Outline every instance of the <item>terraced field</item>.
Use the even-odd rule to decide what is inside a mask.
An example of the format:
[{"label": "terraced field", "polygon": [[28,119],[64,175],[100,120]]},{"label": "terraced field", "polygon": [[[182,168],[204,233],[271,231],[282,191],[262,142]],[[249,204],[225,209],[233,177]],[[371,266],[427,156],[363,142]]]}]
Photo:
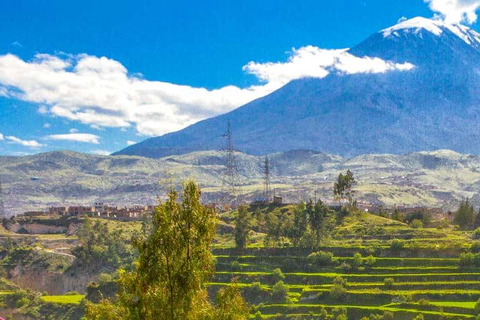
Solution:
[{"label": "terraced field", "polygon": [[[395,319],[412,319],[421,314],[426,319],[476,319],[475,305],[480,296],[480,267],[460,267],[460,254],[469,250],[472,242],[470,234],[450,229],[431,228],[415,229],[392,220],[364,215],[359,218],[346,220],[344,226],[339,229],[328,245],[317,250],[334,253],[334,257],[330,263],[322,264],[309,259],[310,250],[291,248],[260,248],[256,244],[241,252],[224,247],[215,249],[216,261],[216,275],[210,286],[212,292],[230,284],[234,278],[247,300],[254,306],[251,318],[264,319],[321,319],[326,310],[329,314],[337,308],[345,308],[349,319],[358,319],[375,314],[393,313]],[[275,296],[275,283],[283,280],[288,290],[287,298],[282,300]],[[339,276],[343,282],[343,292],[339,295],[331,292]],[[353,257],[355,253],[360,253],[362,257],[360,265],[351,268],[356,262]],[[378,235],[371,235],[374,228],[381,229]],[[401,243],[401,248],[395,247],[395,243]],[[363,231],[370,229],[369,236]],[[347,229],[356,231],[346,233]]]}]

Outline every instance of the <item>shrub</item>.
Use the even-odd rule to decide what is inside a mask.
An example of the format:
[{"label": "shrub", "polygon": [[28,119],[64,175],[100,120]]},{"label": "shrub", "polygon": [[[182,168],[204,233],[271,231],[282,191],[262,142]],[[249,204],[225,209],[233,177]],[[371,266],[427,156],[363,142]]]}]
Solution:
[{"label": "shrub", "polygon": [[392,288],[394,284],[394,278],[385,278],[384,281],[384,286],[387,288]]},{"label": "shrub", "polygon": [[346,280],[340,277],[336,277],[334,280],[333,285],[331,288],[329,293],[331,298],[334,300],[340,300],[346,297],[347,291],[345,288],[346,282]]},{"label": "shrub", "polygon": [[332,311],[332,319],[339,320],[348,320],[347,315],[347,309],[343,307],[335,307]]},{"label": "shrub", "polygon": [[371,267],[376,264],[376,259],[373,255],[369,255],[365,260],[365,264],[370,267]]},{"label": "shrub", "polygon": [[411,224],[410,224],[412,228],[417,229],[423,228],[423,223],[422,221],[418,219],[413,219],[415,220],[412,220]]},{"label": "shrub", "polygon": [[275,302],[284,302],[287,300],[288,294],[288,287],[283,281],[279,281],[273,286],[272,291],[272,297]]},{"label": "shrub", "polygon": [[280,268],[277,268],[273,270],[272,275],[273,278],[275,282],[276,282],[280,281],[285,280],[285,276],[281,270]]},{"label": "shrub", "polygon": [[470,251],[473,253],[480,253],[480,242],[476,241],[475,243],[474,241],[470,247]]},{"label": "shrub", "polygon": [[98,279],[99,284],[104,284],[109,282],[112,281],[112,276],[110,274],[102,273],[101,273]]},{"label": "shrub", "polygon": [[230,267],[232,271],[240,271],[242,269],[241,264],[237,261],[233,261],[230,263]]},{"label": "shrub", "polygon": [[318,266],[327,266],[332,265],[334,261],[333,254],[330,252],[319,251],[309,255],[307,259],[308,259],[309,262]]},{"label": "shrub", "polygon": [[262,314],[260,311],[257,311],[255,314],[255,318],[253,319],[257,320],[261,320],[263,319]]},{"label": "shrub", "polygon": [[393,239],[390,246],[391,250],[396,251],[404,250],[403,249],[405,245],[405,242],[403,240],[397,239]]},{"label": "shrub", "polygon": [[361,254],[359,253],[355,253],[353,259],[352,266],[354,269],[358,269],[363,263],[363,258]]},{"label": "shrub", "polygon": [[472,253],[462,253],[460,256],[460,266],[465,266],[463,267],[470,266],[474,266],[476,261],[476,255]]},{"label": "shrub", "polygon": [[419,305],[422,306],[428,306],[430,304],[429,300],[425,299],[420,299],[418,302]]},{"label": "shrub", "polygon": [[342,272],[347,272],[351,271],[352,268],[348,263],[344,262],[340,265],[340,270],[341,268]]},{"label": "shrub", "polygon": [[384,320],[394,320],[394,314],[391,312],[385,311],[382,318]]}]

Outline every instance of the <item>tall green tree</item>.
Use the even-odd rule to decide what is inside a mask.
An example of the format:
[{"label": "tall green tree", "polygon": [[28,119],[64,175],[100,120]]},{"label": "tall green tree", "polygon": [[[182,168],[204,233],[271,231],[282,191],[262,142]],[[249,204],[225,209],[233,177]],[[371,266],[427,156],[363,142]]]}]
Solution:
[{"label": "tall green tree", "polygon": [[[207,320],[218,319],[216,310],[209,301],[206,286],[214,271],[214,262],[210,247],[215,234],[216,216],[214,209],[200,205],[200,190],[195,182],[191,181],[184,183],[182,201],[178,203],[178,194],[175,190],[171,189],[166,202],[159,205],[156,209],[152,220],[153,224],[149,235],[133,239],[133,245],[138,249],[139,255],[133,271],[120,270],[118,298],[116,304],[105,301],[97,305],[87,303],[87,319],[98,320],[114,320],[119,319],[142,320],[192,320],[203,319]],[[238,299],[238,293],[230,292],[221,297],[222,301],[230,301]],[[222,316],[235,312],[232,308],[225,308],[228,304],[223,303],[221,312]]]},{"label": "tall green tree", "polygon": [[461,202],[458,210],[456,211],[454,219],[454,223],[460,226],[460,228],[465,229],[470,229],[474,227],[475,221],[476,218],[474,209],[472,205],[471,206],[468,199],[466,199]]},{"label": "tall green tree", "polygon": [[301,239],[307,231],[308,223],[308,218],[307,214],[306,205],[303,201],[295,207],[293,213],[294,219],[290,234],[289,236],[294,246],[297,246]]},{"label": "tall green tree", "polygon": [[355,191],[353,190],[353,186],[356,182],[353,174],[349,169],[345,174],[340,173],[337,180],[334,184],[333,190],[335,199],[341,203],[345,200],[348,200],[348,202],[351,206],[353,204]]},{"label": "tall green tree", "polygon": [[248,240],[248,236],[250,229],[250,215],[245,205],[241,205],[238,209],[235,219],[235,241],[237,249],[244,249],[246,245]]}]

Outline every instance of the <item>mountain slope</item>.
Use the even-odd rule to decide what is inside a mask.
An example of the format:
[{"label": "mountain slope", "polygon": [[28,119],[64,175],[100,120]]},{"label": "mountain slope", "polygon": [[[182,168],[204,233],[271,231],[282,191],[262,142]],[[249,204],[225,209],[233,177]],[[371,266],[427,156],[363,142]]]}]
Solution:
[{"label": "mountain slope", "polygon": [[408,71],[392,71],[380,74],[362,74],[348,75],[333,73],[322,79],[302,79],[293,81],[277,91],[224,115],[202,121],[180,131],[149,139],[120,151],[115,154],[136,155],[156,158],[202,150],[219,150],[224,144],[222,136],[226,128],[227,118],[231,120],[236,147],[243,152],[256,155],[299,149],[306,149],[349,156],[372,153],[392,153],[396,154],[424,150],[449,149],[465,153],[480,153],[480,146],[477,142],[480,138],[480,78],[478,69],[480,65],[479,34],[465,27],[446,25],[440,22],[421,18],[416,18],[376,33],[348,52],[357,56],[377,57],[394,62],[415,64],[415,69]]}]

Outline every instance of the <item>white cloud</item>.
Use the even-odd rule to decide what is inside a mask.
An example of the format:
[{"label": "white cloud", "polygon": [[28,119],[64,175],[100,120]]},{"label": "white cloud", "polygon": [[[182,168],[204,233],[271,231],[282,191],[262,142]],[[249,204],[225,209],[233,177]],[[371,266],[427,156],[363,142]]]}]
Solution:
[{"label": "white cloud", "polygon": [[4,135],[0,133],[0,141],[1,141],[5,140]]},{"label": "white cloud", "polygon": [[137,142],[129,140],[126,141],[126,142],[128,146],[136,144]]},{"label": "white cloud", "polygon": [[107,156],[111,154],[112,152],[104,150],[97,150],[99,149],[90,151],[91,154],[99,155],[103,156]]},{"label": "white cloud", "polygon": [[44,138],[51,140],[70,141],[79,142],[90,143],[95,144],[99,144],[99,141],[100,137],[96,135],[83,133],[71,133],[67,134],[50,135]]},{"label": "white cloud", "polygon": [[45,123],[43,126],[43,128],[47,129],[51,128],[51,124],[49,123]]},{"label": "white cloud", "polygon": [[12,143],[18,144],[26,147],[35,148],[39,148],[45,146],[34,140],[23,140],[14,136],[7,136],[4,138]]},{"label": "white cloud", "polygon": [[429,4],[431,10],[440,14],[440,15],[447,23],[452,24],[458,24],[464,22],[470,24],[475,23],[478,18],[476,12],[480,7],[480,0],[423,0]]},{"label": "white cloud", "polygon": [[79,132],[78,129],[74,128],[73,128],[69,130],[69,133],[78,133]]},{"label": "white cloud", "polygon": [[126,128],[134,126],[137,132],[144,135],[158,135],[178,130],[203,119],[227,112],[246,103],[270,93],[294,79],[305,77],[323,78],[333,71],[344,74],[385,72],[393,70],[408,70],[414,66],[408,64],[398,65],[378,59],[353,57],[344,50],[324,50],[311,46],[293,50],[287,62],[267,63],[250,62],[244,67],[245,71],[258,77],[262,84],[242,89],[232,85],[212,90],[143,79],[129,73],[121,63],[104,57],[100,58],[83,54],[76,56],[56,56],[44,54],[37,54],[33,61],[25,61],[12,54],[0,56],[0,91],[9,97],[37,103],[39,112],[87,124],[93,128],[110,127]]}]

